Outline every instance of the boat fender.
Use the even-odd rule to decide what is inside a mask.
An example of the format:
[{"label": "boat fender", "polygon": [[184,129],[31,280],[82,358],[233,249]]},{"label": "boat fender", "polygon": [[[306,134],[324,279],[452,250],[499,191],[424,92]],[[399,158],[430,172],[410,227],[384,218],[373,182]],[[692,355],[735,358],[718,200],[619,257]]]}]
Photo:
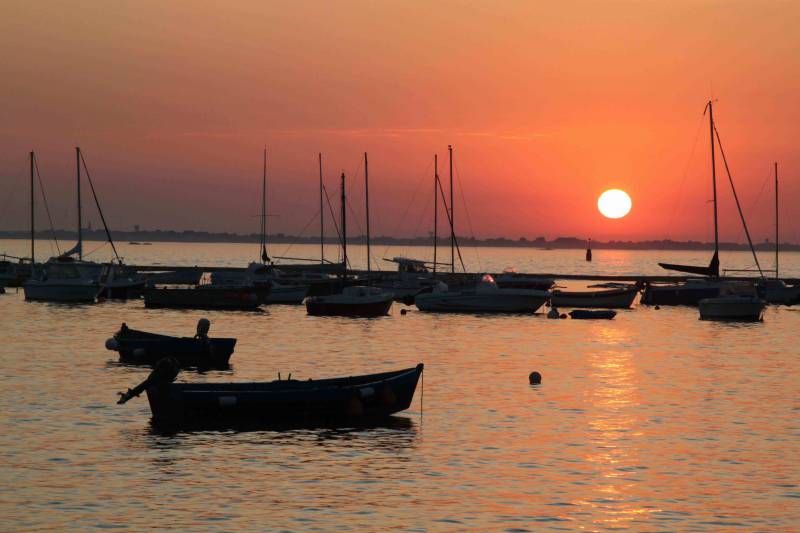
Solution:
[{"label": "boat fender", "polygon": [[565,312],[564,314],[561,314],[559,318],[561,319],[565,319],[569,317],[568,316]]},{"label": "boat fender", "polygon": [[401,309],[400,314],[404,316],[405,315],[407,314],[407,310],[405,309]]},{"label": "boat fender", "polygon": [[219,396],[218,402],[220,407],[226,407],[235,406],[237,403],[237,396]]},{"label": "boat fender", "polygon": [[529,378],[529,383],[532,385],[536,385],[541,384],[542,378],[541,374],[536,371],[534,371],[530,373]]},{"label": "boat fender", "polygon": [[112,337],[113,338],[108,338],[105,342],[105,346],[107,350],[116,351],[120,348],[116,339]]},{"label": "boat fender", "polygon": [[549,311],[548,310],[547,317],[549,319],[556,319],[560,318],[560,315],[558,309],[554,306],[553,305]]},{"label": "boat fender", "polygon": [[145,358],[147,354],[147,352],[145,348],[137,348],[133,350],[133,356],[137,358]]},{"label": "boat fender", "polygon": [[660,306],[657,305],[653,308],[656,310],[660,310]]}]

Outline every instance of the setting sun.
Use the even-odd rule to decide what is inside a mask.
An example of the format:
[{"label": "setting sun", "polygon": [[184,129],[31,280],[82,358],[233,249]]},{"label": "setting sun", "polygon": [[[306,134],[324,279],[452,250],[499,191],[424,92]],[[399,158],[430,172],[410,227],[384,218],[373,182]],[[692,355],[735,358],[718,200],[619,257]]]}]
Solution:
[{"label": "setting sun", "polygon": [[630,212],[632,205],[632,201],[629,195],[624,191],[617,189],[611,189],[602,193],[598,199],[597,205],[599,210],[602,215],[608,218],[616,219],[624,217]]}]

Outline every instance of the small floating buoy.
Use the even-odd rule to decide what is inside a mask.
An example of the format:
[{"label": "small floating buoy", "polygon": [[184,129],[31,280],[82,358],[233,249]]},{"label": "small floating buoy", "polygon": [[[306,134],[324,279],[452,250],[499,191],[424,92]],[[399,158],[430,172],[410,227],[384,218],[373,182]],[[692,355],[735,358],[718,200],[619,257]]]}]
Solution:
[{"label": "small floating buoy", "polygon": [[529,382],[532,386],[533,385],[541,384],[542,377],[540,373],[536,371],[534,371],[530,373],[529,378]]},{"label": "small floating buoy", "polygon": [[653,308],[656,310],[660,310],[660,306],[657,305]]},{"label": "small floating buoy", "polygon": [[565,319],[569,317],[568,316],[565,312],[564,314],[561,314],[559,318],[561,319]]},{"label": "small floating buoy", "polygon": [[560,316],[559,312],[555,306],[552,306],[550,310],[548,311],[547,316],[548,319],[558,319]]},{"label": "small floating buoy", "polygon": [[407,310],[405,309],[401,309],[400,313],[401,315],[405,315],[407,314]]},{"label": "small floating buoy", "polygon": [[115,338],[111,337],[112,338],[107,339],[105,343],[106,350],[107,349],[113,351],[117,351],[118,349],[118,343]]}]

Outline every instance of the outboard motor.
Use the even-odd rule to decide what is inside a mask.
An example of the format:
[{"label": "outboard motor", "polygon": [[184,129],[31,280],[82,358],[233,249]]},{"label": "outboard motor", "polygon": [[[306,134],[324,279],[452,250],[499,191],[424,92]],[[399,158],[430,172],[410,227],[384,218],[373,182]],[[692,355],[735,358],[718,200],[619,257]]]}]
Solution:
[{"label": "outboard motor", "polygon": [[208,333],[210,329],[210,322],[207,318],[203,318],[198,321],[196,329],[196,333],[195,338],[204,339],[208,339]]}]

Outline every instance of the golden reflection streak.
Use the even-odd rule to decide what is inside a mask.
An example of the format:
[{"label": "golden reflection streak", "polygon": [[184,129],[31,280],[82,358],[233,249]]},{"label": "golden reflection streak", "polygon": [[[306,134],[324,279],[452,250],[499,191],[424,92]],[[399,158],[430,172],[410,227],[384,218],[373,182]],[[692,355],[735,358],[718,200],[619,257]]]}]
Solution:
[{"label": "golden reflection streak", "polygon": [[595,451],[584,457],[608,483],[596,485],[595,490],[600,497],[578,502],[603,514],[593,521],[604,526],[624,527],[637,516],[659,511],[660,509],[635,506],[628,502],[628,491],[635,484],[625,479],[631,475],[631,469],[637,467],[636,441],[643,433],[637,429],[639,420],[634,411],[640,404],[636,371],[635,353],[623,346],[632,342],[629,331],[617,325],[598,325],[590,334],[595,343],[601,346],[589,359],[590,377],[595,384],[588,392],[588,403],[591,407],[589,425]]}]

